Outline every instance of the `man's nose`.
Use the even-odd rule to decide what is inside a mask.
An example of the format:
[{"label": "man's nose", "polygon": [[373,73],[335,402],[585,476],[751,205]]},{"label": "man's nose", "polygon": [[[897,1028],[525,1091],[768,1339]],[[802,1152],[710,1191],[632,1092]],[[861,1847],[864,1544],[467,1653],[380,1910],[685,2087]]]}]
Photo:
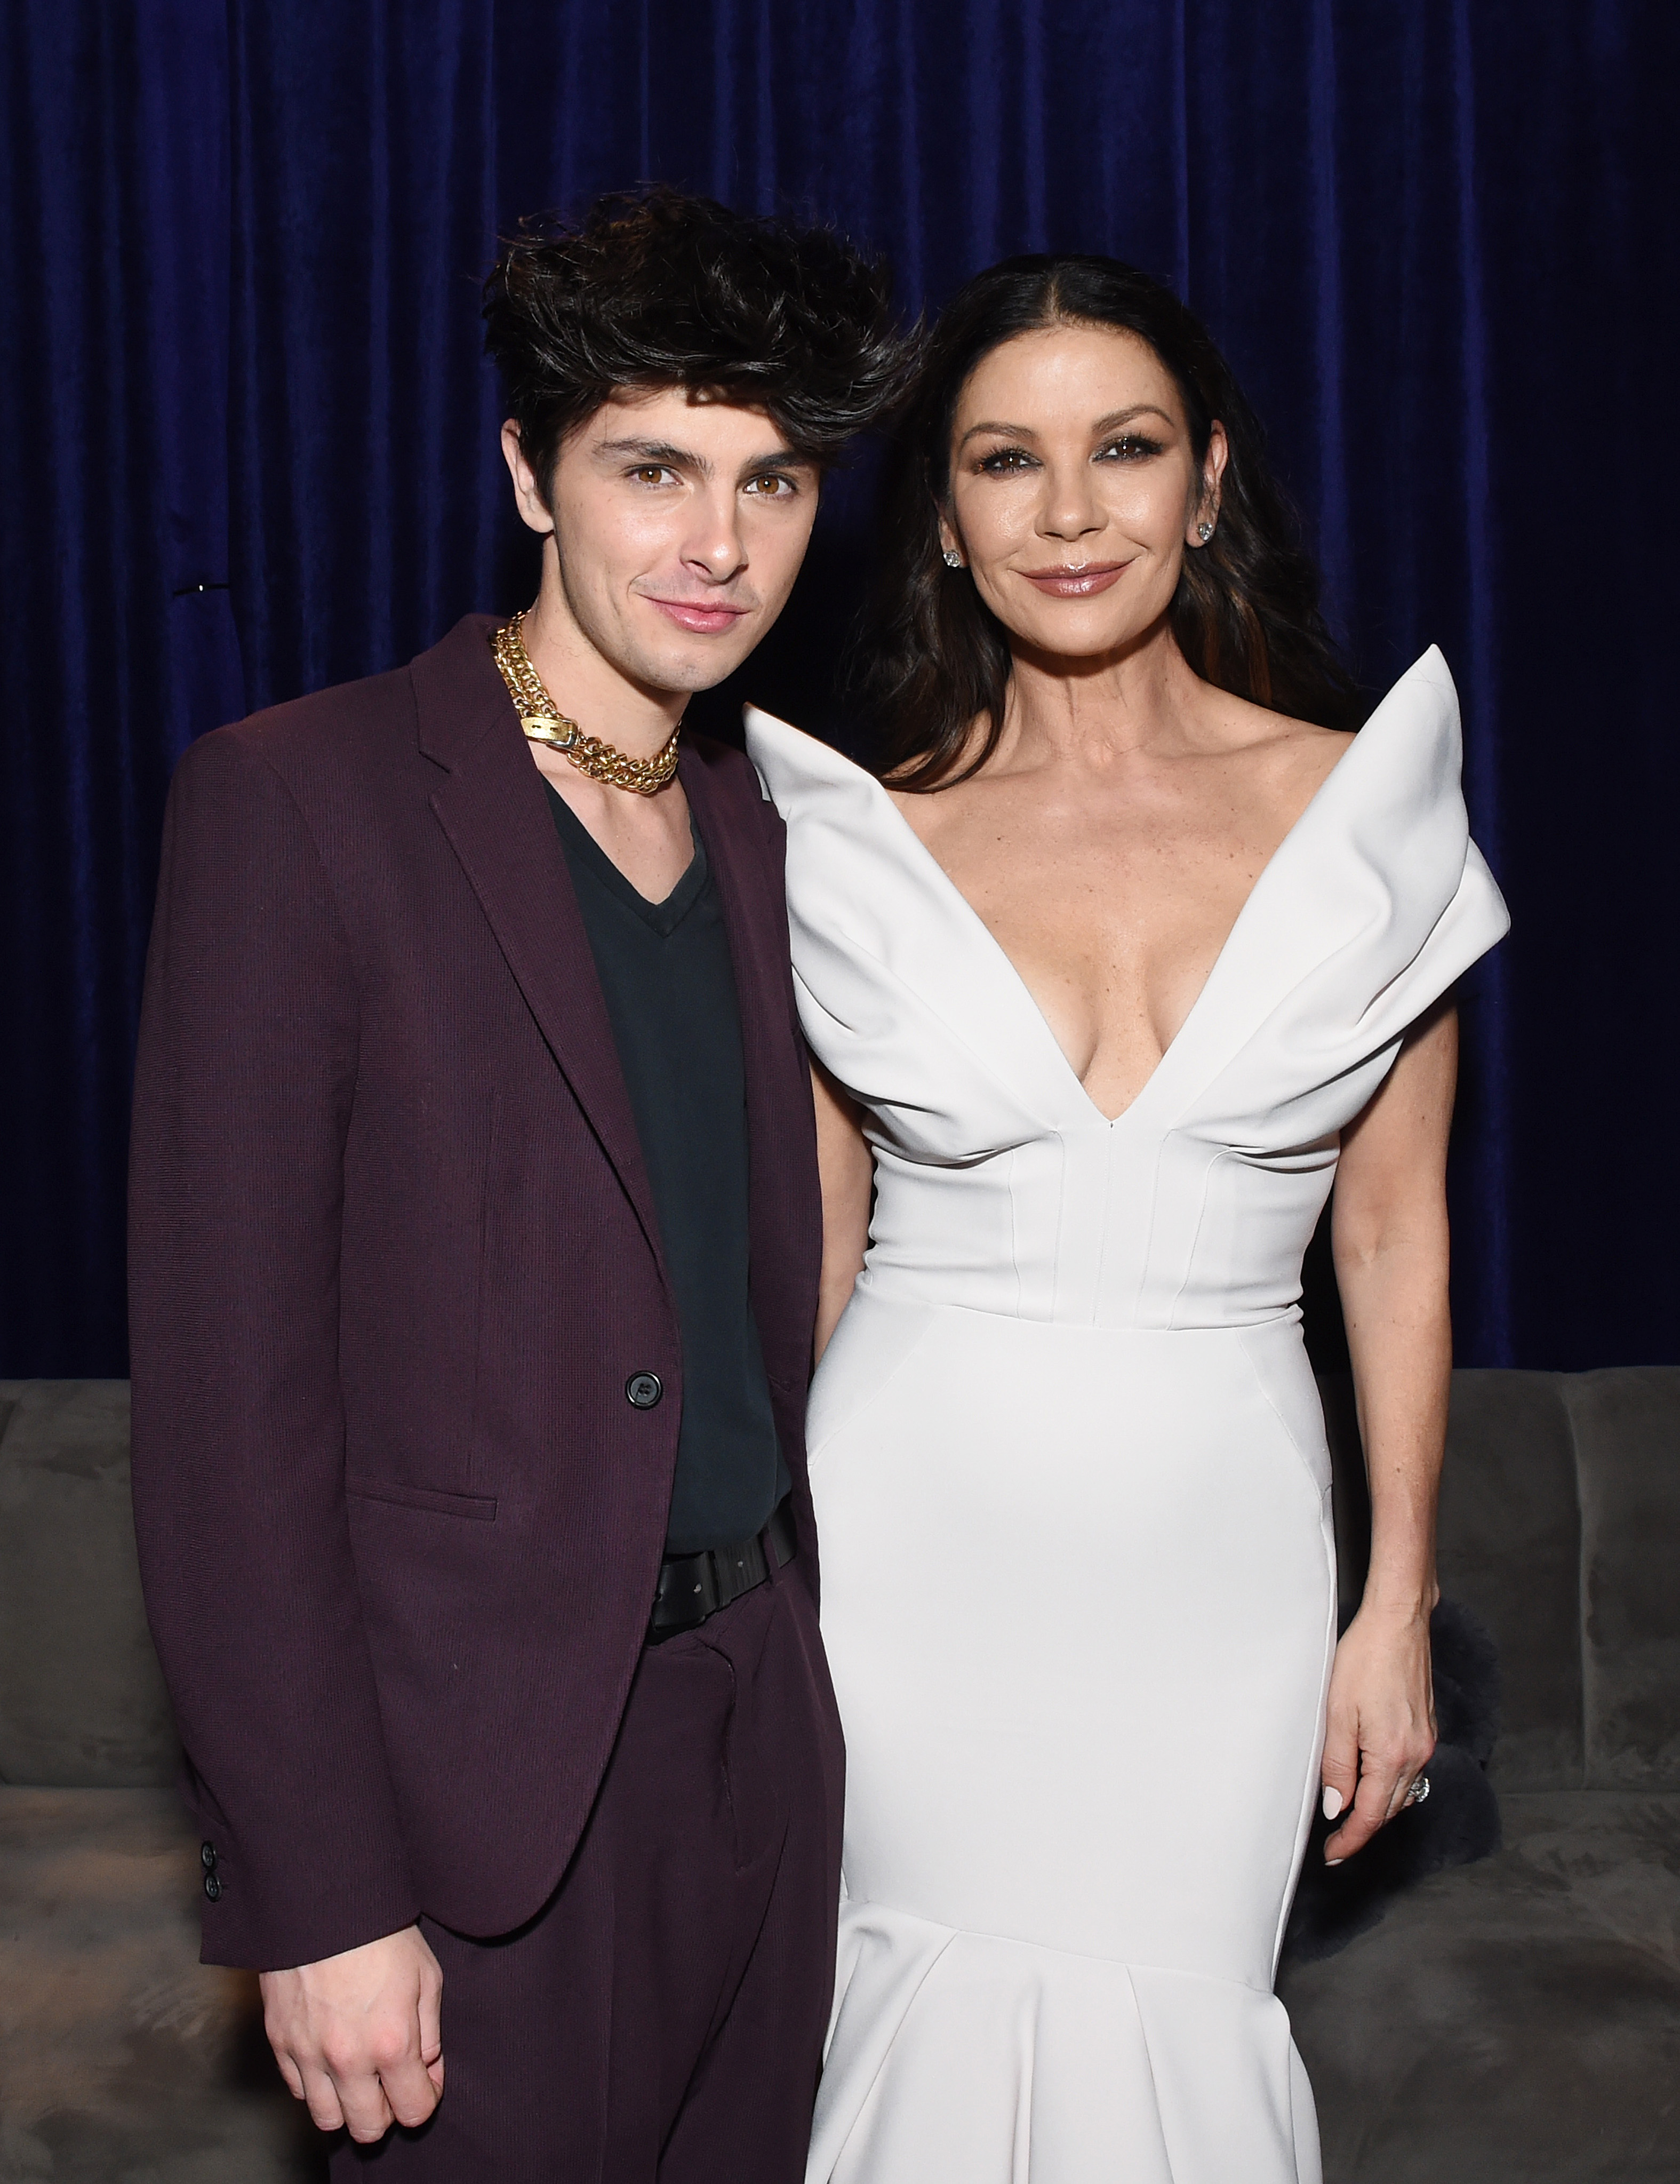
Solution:
[{"label": "man's nose", "polygon": [[690,565],[701,567],[713,581],[727,581],[746,565],[747,554],[741,532],[737,498],[733,492],[715,491],[698,495],[693,505],[693,521],[685,542],[684,558]]}]

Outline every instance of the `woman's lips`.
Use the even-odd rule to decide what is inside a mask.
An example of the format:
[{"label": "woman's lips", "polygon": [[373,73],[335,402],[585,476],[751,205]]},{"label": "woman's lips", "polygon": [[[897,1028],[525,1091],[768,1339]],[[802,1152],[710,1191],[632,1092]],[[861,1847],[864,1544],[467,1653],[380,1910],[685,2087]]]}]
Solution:
[{"label": "woman's lips", "polygon": [[1096,595],[1111,587],[1129,564],[1124,562],[1064,566],[1019,572],[1030,582],[1046,594],[1067,598],[1081,598]]},{"label": "woman's lips", "polygon": [[714,634],[727,632],[749,610],[745,606],[726,606],[658,598],[648,595],[649,602],[681,627],[695,633]]}]

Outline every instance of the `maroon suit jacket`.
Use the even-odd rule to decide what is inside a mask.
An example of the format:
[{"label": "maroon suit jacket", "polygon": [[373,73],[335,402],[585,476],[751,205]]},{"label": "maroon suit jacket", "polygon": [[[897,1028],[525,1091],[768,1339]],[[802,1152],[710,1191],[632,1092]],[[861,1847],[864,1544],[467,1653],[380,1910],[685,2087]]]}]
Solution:
[{"label": "maroon suit jacket", "polygon": [[[315,1960],[431,1915],[472,1935],[510,1930],[554,1888],[592,1806],[638,1657],[661,1556],[682,1399],[679,1330],[636,1130],[591,952],[541,782],[488,649],[489,619],[472,616],[406,669],[311,696],[201,738],[181,760],[170,799],[140,1039],[131,1181],[135,1507],[148,1612],[187,1754],[189,1794],[216,1854],[220,1896],[205,1906],[206,1960],[266,1969]],[[749,1100],[751,1294],[795,1499],[800,1581],[817,1581],[802,1432],[821,1245],[814,1124],[788,965],[781,822],[739,755],[701,741],[686,749],[680,773],[719,883],[737,983]],[[629,1403],[626,1380],[651,1369],[666,1392],[652,1410]]]}]

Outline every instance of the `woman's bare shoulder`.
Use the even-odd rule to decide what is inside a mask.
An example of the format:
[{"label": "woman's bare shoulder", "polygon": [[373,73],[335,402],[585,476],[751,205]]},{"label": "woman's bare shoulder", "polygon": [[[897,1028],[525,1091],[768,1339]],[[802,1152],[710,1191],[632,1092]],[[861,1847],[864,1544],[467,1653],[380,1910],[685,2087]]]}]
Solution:
[{"label": "woman's bare shoulder", "polygon": [[1212,714],[1228,750],[1249,755],[1260,772],[1274,780],[1282,790],[1304,787],[1309,795],[1328,776],[1355,738],[1354,732],[1322,727],[1231,694],[1219,692]]}]

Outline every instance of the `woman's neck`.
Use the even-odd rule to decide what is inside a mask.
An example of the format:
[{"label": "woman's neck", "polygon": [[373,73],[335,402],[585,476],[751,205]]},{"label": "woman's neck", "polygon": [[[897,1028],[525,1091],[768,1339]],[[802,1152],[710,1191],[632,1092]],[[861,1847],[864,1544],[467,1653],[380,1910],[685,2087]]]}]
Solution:
[{"label": "woman's neck", "polygon": [[1101,766],[1129,752],[1182,744],[1204,701],[1207,686],[1189,669],[1165,620],[1140,638],[1108,655],[1076,659],[1013,646],[1010,681],[995,764],[1076,760]]}]

